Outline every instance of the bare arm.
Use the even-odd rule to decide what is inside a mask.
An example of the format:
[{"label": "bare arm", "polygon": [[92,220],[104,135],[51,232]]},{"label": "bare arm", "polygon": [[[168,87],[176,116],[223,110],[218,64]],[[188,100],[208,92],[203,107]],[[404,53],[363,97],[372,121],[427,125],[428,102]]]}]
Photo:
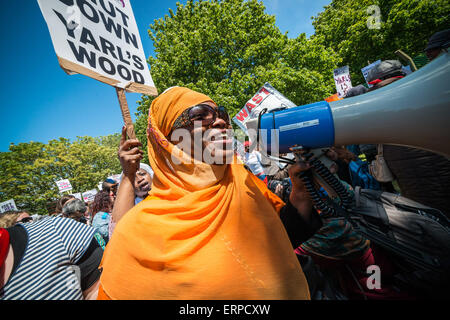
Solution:
[{"label": "bare arm", "polygon": [[130,140],[126,140],[126,127],[123,127],[121,140],[119,146],[118,155],[123,171],[123,176],[117,194],[112,213],[112,223],[117,223],[134,205],[135,195],[134,188],[134,184],[136,173],[139,167],[143,152],[138,148],[143,145],[136,139]]},{"label": "bare arm", "polygon": [[83,294],[84,300],[97,300],[98,293],[100,281],[100,279],[99,279],[90,287],[84,291],[83,290]]},{"label": "bare arm", "polygon": [[301,162],[297,162],[297,163],[289,167],[289,175],[291,179],[292,185],[292,189],[289,200],[290,200],[291,204],[295,207],[302,218],[309,225],[314,219],[313,215],[317,215],[317,212],[313,209],[313,205],[309,195],[302,181],[299,176],[300,173],[309,169],[310,169],[310,165]]}]

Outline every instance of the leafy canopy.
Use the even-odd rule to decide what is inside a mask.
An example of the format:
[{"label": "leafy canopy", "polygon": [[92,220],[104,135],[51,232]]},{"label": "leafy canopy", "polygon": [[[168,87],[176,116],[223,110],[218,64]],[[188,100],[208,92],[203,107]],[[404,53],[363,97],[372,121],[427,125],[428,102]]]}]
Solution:
[{"label": "leafy canopy", "polygon": [[[338,55],[332,50],[313,40],[308,40],[304,33],[291,40],[275,26],[275,17],[265,13],[265,6],[257,0],[217,0],[205,1],[189,1],[184,5],[177,3],[176,13],[169,8],[169,14],[150,25],[149,35],[154,43],[156,57],[150,57],[151,73],[159,92],[173,86],[184,86],[208,95],[217,103],[226,107],[231,116],[237,113],[265,82],[269,82],[282,93],[298,105],[315,102],[323,99],[334,92],[333,71],[340,62]],[[144,95],[139,103],[136,133],[142,144],[146,144],[147,115],[152,99]]]},{"label": "leafy canopy", "polygon": [[[339,53],[343,60],[343,65],[349,64],[354,85],[365,82],[360,70],[370,62],[378,60],[399,59],[394,53],[400,49],[412,57],[422,54],[427,43],[432,34],[450,27],[450,2],[446,0],[332,0],[331,4],[327,5],[324,11],[318,14],[313,20],[315,31],[313,38],[323,45],[329,46]],[[374,12],[366,12],[371,5],[378,5],[380,9],[380,29],[369,29],[367,21]]]},{"label": "leafy canopy", "polygon": [[108,176],[121,172],[121,168],[117,156],[117,150],[120,138],[119,134],[98,138],[86,137],[79,137],[73,144],[67,139],[62,138],[50,141],[46,144],[37,142],[23,143],[10,146],[10,151],[0,153],[0,194],[0,203],[13,198],[19,210],[26,210],[33,214],[42,214],[53,213],[48,211],[49,202],[59,199],[60,195],[55,181],[69,179],[73,188],[73,193],[83,192],[95,189],[100,181],[104,181]]}]

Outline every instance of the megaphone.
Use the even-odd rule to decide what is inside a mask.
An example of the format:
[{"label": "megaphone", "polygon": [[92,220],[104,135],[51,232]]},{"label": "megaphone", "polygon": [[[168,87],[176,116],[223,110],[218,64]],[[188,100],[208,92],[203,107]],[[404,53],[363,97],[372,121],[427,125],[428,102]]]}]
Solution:
[{"label": "megaphone", "polygon": [[258,139],[260,146],[269,154],[278,154],[289,153],[293,146],[300,146],[311,149],[326,148],[336,145],[369,144],[387,144],[414,147],[437,153],[450,159],[450,53],[445,53],[424,67],[406,77],[378,90],[354,97],[329,103],[324,101],[265,114],[258,119],[258,128],[275,134],[264,134]]}]

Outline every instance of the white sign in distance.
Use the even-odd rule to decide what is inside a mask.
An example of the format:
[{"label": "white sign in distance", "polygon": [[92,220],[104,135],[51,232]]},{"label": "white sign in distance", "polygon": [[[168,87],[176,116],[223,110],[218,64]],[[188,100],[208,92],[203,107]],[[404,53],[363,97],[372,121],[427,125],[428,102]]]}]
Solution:
[{"label": "white sign in distance", "polygon": [[79,73],[116,87],[122,88],[128,91],[156,96],[157,92],[149,70],[138,29],[131,5],[129,0],[38,0],[41,11],[48,26],[55,51],[61,67],[69,74]]},{"label": "white sign in distance", "polygon": [[98,193],[97,190],[94,189],[94,190],[87,191],[82,194],[83,200],[85,202],[89,202],[94,201],[95,195]]},{"label": "white sign in distance", "polygon": [[15,201],[12,199],[1,203],[0,204],[0,213],[3,213],[9,211],[16,211],[18,210],[16,206]]},{"label": "white sign in distance", "polygon": [[70,182],[68,179],[63,179],[65,180],[56,181],[56,186],[57,184],[60,193],[61,193],[73,190]]},{"label": "white sign in distance", "polygon": [[349,66],[345,66],[334,70],[334,78],[336,86],[337,91],[339,98],[344,98],[349,89],[353,88],[352,87],[351,78],[350,80]]},{"label": "white sign in distance", "polygon": [[71,195],[74,196],[76,199],[83,200],[82,197],[81,193],[76,193]]}]

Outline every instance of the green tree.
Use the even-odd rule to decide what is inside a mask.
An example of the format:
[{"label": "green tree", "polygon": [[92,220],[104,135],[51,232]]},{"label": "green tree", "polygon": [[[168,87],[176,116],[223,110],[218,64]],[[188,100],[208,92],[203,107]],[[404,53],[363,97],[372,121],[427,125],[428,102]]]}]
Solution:
[{"label": "green tree", "polygon": [[0,153],[0,169],[3,174],[0,178],[0,202],[14,198],[18,209],[27,210],[34,214],[47,214],[47,205],[60,197],[55,181],[69,179],[73,188],[73,193],[82,192],[96,188],[99,182],[104,180],[109,175],[120,173],[121,169],[117,156],[120,134],[110,136],[97,138],[87,137],[79,137],[72,143],[67,139],[62,138],[50,141],[46,144],[34,142],[11,145],[10,151]]},{"label": "green tree", "polygon": [[[159,92],[173,86],[185,86],[208,95],[218,103],[226,107],[230,115],[235,115],[265,82],[269,82],[288,98],[299,105],[319,101],[333,93],[335,89],[332,75],[333,69],[337,67],[340,60],[333,50],[325,47],[316,41],[309,41],[303,33],[295,39],[290,39],[275,26],[275,17],[265,13],[265,6],[259,1],[228,0],[194,1],[190,0],[184,5],[177,3],[176,13],[170,9],[168,15],[155,21],[150,27],[149,34],[154,43],[156,57],[150,57],[151,73]],[[141,142],[146,145],[146,133],[148,109],[153,99],[143,95],[138,108],[136,127],[136,133]]]},{"label": "green tree", "polygon": [[[450,27],[450,2],[446,0],[332,0],[331,4],[325,7],[325,10],[312,19],[315,30],[314,38],[319,42],[334,49],[343,58],[343,65],[350,65],[353,83],[365,83],[360,70],[370,62],[389,59],[399,59],[394,53],[399,48],[412,57],[421,54],[432,34]],[[380,28],[368,28],[368,19],[376,13],[367,9],[372,5],[377,5],[380,10]]]}]

